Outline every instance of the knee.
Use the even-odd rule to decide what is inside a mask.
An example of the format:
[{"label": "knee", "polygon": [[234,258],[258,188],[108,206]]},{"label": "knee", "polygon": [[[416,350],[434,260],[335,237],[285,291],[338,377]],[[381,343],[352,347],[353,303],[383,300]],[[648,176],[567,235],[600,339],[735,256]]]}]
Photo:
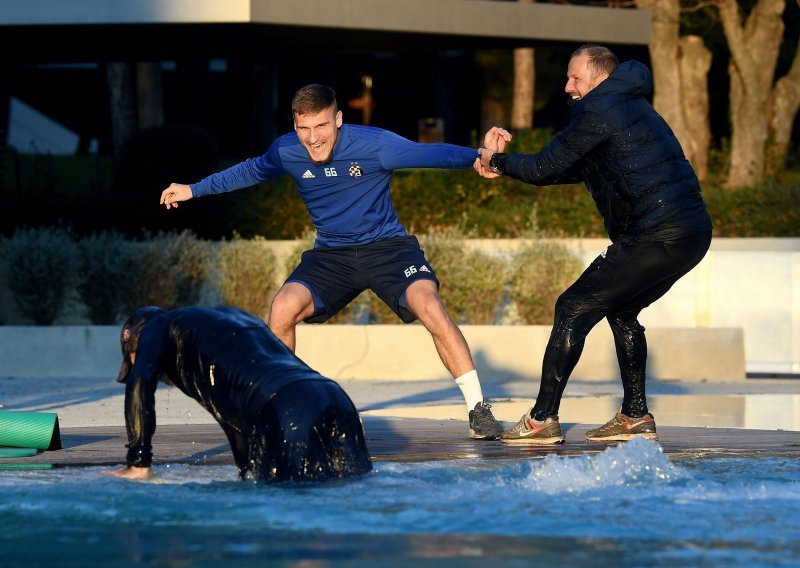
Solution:
[{"label": "knee", "polygon": [[588,303],[578,296],[565,292],[556,300],[553,332],[563,334],[564,340],[570,345],[575,345],[582,342],[597,322],[601,320],[603,316]]},{"label": "knee", "polygon": [[644,333],[645,329],[637,320],[636,316],[617,312],[615,312],[608,315],[607,318],[609,324],[613,331],[629,336],[640,334]]},{"label": "knee", "polygon": [[294,325],[306,317],[310,317],[313,313],[313,301],[309,291],[300,285],[296,285],[301,287],[302,289],[282,287],[276,295],[271,305],[269,317],[269,322],[271,326],[275,324],[282,326],[289,326]]},{"label": "knee", "polygon": [[562,322],[569,327],[574,327],[574,323],[579,320],[582,312],[581,302],[574,296],[566,292],[560,295],[556,301],[554,313],[554,319],[557,324]]},{"label": "knee", "polygon": [[421,322],[437,322],[449,319],[448,313],[439,295],[435,285],[429,281],[421,281],[409,287],[406,292],[406,302],[408,307]]},{"label": "knee", "polygon": [[274,321],[283,321],[290,318],[289,317],[294,310],[292,309],[290,299],[281,291],[274,298],[271,305],[269,318],[271,322]]},{"label": "knee", "polygon": [[435,293],[431,293],[417,299],[413,306],[410,303],[409,306],[416,317],[424,324],[439,324],[451,321],[449,315],[440,297]]}]

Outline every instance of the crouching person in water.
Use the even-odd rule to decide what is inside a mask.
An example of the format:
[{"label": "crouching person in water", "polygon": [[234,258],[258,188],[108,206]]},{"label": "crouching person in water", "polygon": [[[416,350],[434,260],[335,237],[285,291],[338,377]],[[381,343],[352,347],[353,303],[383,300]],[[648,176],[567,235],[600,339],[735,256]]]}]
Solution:
[{"label": "crouching person in water", "polygon": [[108,473],[131,479],[149,478],[152,456],[152,439],[156,426],[154,393],[159,380],[172,384],[199,403],[212,414],[227,435],[240,476],[273,482],[290,481],[320,481],[363,474],[372,468],[360,419],[354,404],[338,384],[313,370],[295,356],[257,317],[237,309],[223,308],[188,307],[167,311],[151,306],[134,311],[123,326],[120,338],[123,358],[118,380],[126,384],[125,417],[128,439],[127,467]]}]

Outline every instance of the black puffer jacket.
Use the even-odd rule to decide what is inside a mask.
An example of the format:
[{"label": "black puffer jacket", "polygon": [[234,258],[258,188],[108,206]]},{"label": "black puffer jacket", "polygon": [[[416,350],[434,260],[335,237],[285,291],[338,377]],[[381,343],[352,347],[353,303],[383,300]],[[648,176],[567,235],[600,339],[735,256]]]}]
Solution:
[{"label": "black puffer jacket", "polygon": [[538,153],[533,155],[517,154],[500,158],[498,165],[505,175],[536,185],[584,182],[604,219],[607,232],[613,242],[624,236],[657,240],[667,240],[711,229],[711,222],[701,196],[699,182],[671,129],[645,98],[652,92],[652,75],[646,66],[636,61],[629,61],[622,64],[606,79],[573,106],[570,124]]}]

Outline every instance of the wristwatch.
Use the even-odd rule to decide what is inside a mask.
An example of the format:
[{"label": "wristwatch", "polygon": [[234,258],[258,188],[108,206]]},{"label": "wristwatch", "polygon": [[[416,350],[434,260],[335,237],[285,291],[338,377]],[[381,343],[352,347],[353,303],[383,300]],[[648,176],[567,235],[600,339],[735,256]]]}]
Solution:
[{"label": "wristwatch", "polygon": [[499,160],[507,155],[505,153],[495,152],[491,157],[489,163],[489,170],[494,173],[502,175],[502,172],[499,167]]}]

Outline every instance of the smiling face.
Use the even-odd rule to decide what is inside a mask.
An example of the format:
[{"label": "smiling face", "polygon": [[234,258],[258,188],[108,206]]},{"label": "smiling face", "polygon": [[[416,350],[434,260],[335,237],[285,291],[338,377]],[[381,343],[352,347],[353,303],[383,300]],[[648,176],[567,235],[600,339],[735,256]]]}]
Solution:
[{"label": "smiling face", "polygon": [[598,73],[589,68],[590,55],[586,53],[582,53],[573,57],[570,61],[568,66],[567,75],[568,80],[565,86],[565,92],[574,100],[579,100],[586,96],[590,91],[607,78],[609,74],[604,72]]},{"label": "smiling face", "polygon": [[334,147],[338,138],[339,129],[342,125],[342,114],[334,105],[316,113],[294,114],[294,128],[301,142],[306,149],[312,162],[316,165],[328,163],[331,159]]}]

